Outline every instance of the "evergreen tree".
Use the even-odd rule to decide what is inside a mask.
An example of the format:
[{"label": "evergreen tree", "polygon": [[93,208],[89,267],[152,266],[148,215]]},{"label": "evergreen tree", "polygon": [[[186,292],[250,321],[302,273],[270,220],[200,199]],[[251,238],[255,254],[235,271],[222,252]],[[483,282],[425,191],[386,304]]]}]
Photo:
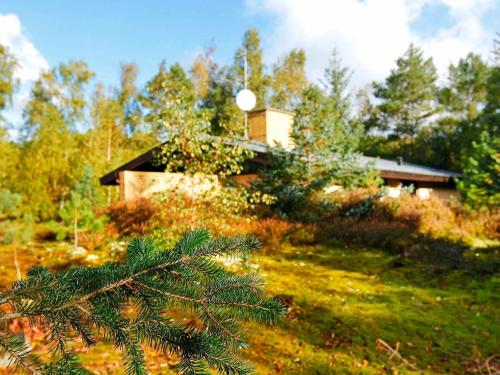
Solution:
[{"label": "evergreen tree", "polygon": [[470,155],[473,142],[478,140],[483,129],[479,120],[482,111],[486,103],[487,81],[490,71],[488,65],[477,55],[470,53],[464,58],[460,59],[456,65],[450,65],[448,81],[445,87],[441,89],[439,95],[440,103],[444,110],[441,116],[436,120],[432,126],[422,130],[418,136],[413,152],[415,161],[446,169],[462,172],[462,160]]},{"label": "evergreen tree", "polygon": [[350,97],[347,90],[350,76],[349,70],[343,67],[335,50],[326,71],[322,89],[311,83],[302,93],[300,102],[295,108],[295,115],[291,133],[293,148],[290,152],[280,147],[270,149],[270,164],[260,172],[259,180],[253,185],[259,190],[277,198],[272,206],[280,212],[287,215],[299,213],[306,205],[313,193],[331,183],[349,187],[363,184],[369,173],[368,167],[361,164],[357,154],[362,128],[361,124],[350,116]]},{"label": "evergreen tree", "polygon": [[83,228],[94,230],[98,230],[102,225],[102,219],[96,219],[95,210],[102,201],[97,186],[97,180],[90,165],[85,165],[82,177],[76,184],[74,188],[71,192],[69,198],[65,203],[64,208],[60,210],[59,214],[65,222],[73,227],[74,246],[78,248],[79,231]]},{"label": "evergreen tree", "polygon": [[323,116],[328,125],[324,136],[328,138],[325,143],[329,145],[330,151],[342,155],[354,152],[358,150],[363,131],[362,123],[352,115],[351,100],[351,95],[349,91],[349,84],[352,73],[347,67],[343,66],[338,52],[335,48],[325,71],[323,81],[325,96],[324,112]]},{"label": "evergreen tree", "polygon": [[287,54],[281,57],[279,61],[273,66],[272,74],[270,78],[271,82],[270,85],[271,89],[270,106],[279,109],[291,110],[297,105],[300,100],[300,96],[308,84],[308,80],[305,71],[305,66],[306,58],[304,50],[300,49],[293,49]]},{"label": "evergreen tree", "polygon": [[[227,374],[245,374],[251,371],[250,367],[237,357],[237,350],[246,346],[245,336],[239,326],[238,321],[254,321],[262,323],[274,323],[284,311],[283,306],[277,301],[264,296],[258,276],[252,275],[236,275],[225,270],[214,258],[218,256],[240,256],[256,250],[261,246],[253,237],[212,238],[206,230],[198,230],[188,234],[171,249],[159,250],[147,238],[135,239],[130,242],[125,260],[121,263],[110,263],[94,268],[71,268],[54,274],[44,267],[33,267],[26,277],[0,293],[0,307],[9,306],[9,312],[0,312],[0,351],[9,355],[13,365],[31,373],[52,374],[88,374],[89,370],[84,369],[71,349],[72,338],[76,335],[87,346],[95,345],[100,334],[122,351],[126,374],[146,374],[142,345],[147,345],[163,353],[176,354],[179,359],[179,369],[184,374],[207,374],[210,367]],[[31,325],[41,324],[47,332],[46,338],[51,348],[52,362],[44,363],[6,327],[12,320],[25,317]],[[182,316],[176,320],[166,314],[176,312],[174,316],[187,315],[193,323],[183,323]],[[130,306],[135,306],[135,313],[131,315],[126,312]]]},{"label": "evergreen tree", "polygon": [[494,53],[495,61],[494,65],[490,68],[490,72],[486,84],[486,95],[485,106],[480,118],[481,128],[488,132],[493,137],[500,137],[500,56],[500,41],[496,41]]},{"label": "evergreen tree", "polygon": [[500,206],[500,137],[495,137],[491,138],[487,132],[482,132],[479,142],[474,142],[473,146],[472,153],[466,160],[464,164],[463,178],[456,183],[459,190],[465,203],[476,209],[498,209]]},{"label": "evergreen tree", "polygon": [[425,59],[421,50],[412,44],[403,56],[397,59],[396,63],[397,67],[391,71],[384,83],[374,83],[374,96],[382,102],[377,107],[380,115],[378,125],[382,130],[390,130],[396,137],[411,138],[415,137],[420,129],[432,115],[437,112],[436,103],[436,84],[437,76],[436,69],[431,58]]},{"label": "evergreen tree", "polygon": [[489,67],[478,54],[469,53],[465,58],[460,59],[456,65],[451,64],[449,68],[449,74],[447,86],[441,90],[440,99],[448,114],[459,120],[473,121],[479,115],[482,108],[485,104],[486,96],[486,84],[489,74]]}]

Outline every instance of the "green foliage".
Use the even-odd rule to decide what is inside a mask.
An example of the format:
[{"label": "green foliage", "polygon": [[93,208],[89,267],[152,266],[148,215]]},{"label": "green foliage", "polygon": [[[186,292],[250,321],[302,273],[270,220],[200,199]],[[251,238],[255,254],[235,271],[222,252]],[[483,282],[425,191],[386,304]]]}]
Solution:
[{"label": "green foliage", "polygon": [[449,68],[448,84],[440,91],[440,100],[450,114],[455,116],[460,119],[472,120],[480,114],[480,109],[485,103],[487,90],[486,84],[489,74],[489,67],[478,54],[469,53],[465,58],[460,59],[456,65],[451,64]]},{"label": "green foliage", "polygon": [[334,51],[330,63],[325,72],[323,89],[311,84],[303,91],[301,100],[295,108],[295,115],[291,135],[293,149],[289,149],[291,145],[281,145],[285,148],[273,147],[269,150],[270,164],[261,172],[259,180],[254,185],[257,189],[276,198],[273,207],[279,212],[286,215],[299,212],[305,208],[312,194],[330,184],[335,184],[350,187],[362,184],[368,175],[369,168],[361,164],[357,151],[362,129],[361,124],[350,116],[350,98],[347,92],[350,75],[349,69],[343,67],[336,51]]},{"label": "green foliage", "polygon": [[30,205],[24,209],[30,211],[36,218],[47,219],[55,217],[60,206],[70,188],[75,182],[83,166],[81,155],[78,149],[78,137],[74,133],[79,127],[83,117],[87,103],[84,95],[87,84],[94,75],[88,68],[86,63],[70,61],[66,64],[62,64],[50,71],[44,73],[34,84],[31,91],[31,95],[24,112],[25,123],[22,129],[23,143],[19,163],[24,166],[18,172],[17,176],[16,191],[20,192]]},{"label": "green foliage", "polygon": [[140,99],[145,111],[144,120],[151,126],[153,131],[158,137],[166,140],[157,156],[158,162],[166,166],[166,171],[171,172],[181,171],[192,174],[199,172],[222,175],[237,174],[241,172],[242,168],[241,163],[252,154],[245,149],[235,144],[230,144],[221,138],[215,138],[211,136],[210,111],[205,108],[198,108],[194,87],[181,67],[177,63],[168,69],[162,64],[158,73],[147,85],[146,94]]},{"label": "green foliage", "polygon": [[13,193],[9,190],[4,188],[0,188],[0,218],[4,218],[6,216],[12,215],[17,208],[21,200],[21,196],[19,194]]},{"label": "green foliage", "polygon": [[414,137],[428,118],[436,112],[436,89],[437,72],[431,58],[425,59],[421,50],[412,44],[403,56],[396,61],[397,66],[386,79],[384,83],[374,83],[374,96],[382,102],[376,107],[379,114],[379,128],[386,130],[391,130],[397,137]]},{"label": "green foliage", "polygon": [[[227,271],[212,258],[219,256],[238,256],[255,251],[261,246],[254,237],[212,238],[206,230],[198,230],[185,235],[172,249],[158,250],[148,238],[138,238],[131,241],[123,264],[110,263],[96,268],[71,268],[55,274],[43,267],[33,267],[25,278],[0,293],[0,304],[10,306],[12,313],[0,313],[0,321],[5,323],[26,316],[32,325],[44,321],[48,330],[46,336],[54,362],[42,363],[26,346],[15,340],[11,332],[3,328],[0,337],[1,352],[10,354],[13,364],[28,371],[46,374],[65,373],[77,374],[85,373],[69,347],[75,333],[87,347],[95,345],[99,335],[112,342],[122,353],[127,374],[146,374],[142,345],[146,344],[163,353],[175,353],[179,359],[179,369],[186,374],[207,374],[210,367],[227,374],[246,374],[251,368],[237,357],[237,351],[247,344],[237,321],[252,321],[269,324],[275,322],[283,312],[283,307],[278,301],[264,296],[259,278],[254,275],[236,275]],[[182,323],[165,315],[166,308],[171,312],[178,310],[196,318],[196,323]],[[136,314],[128,317],[126,306],[136,306]]]},{"label": "green foliage", "polygon": [[494,210],[500,208],[500,137],[491,138],[485,131],[482,135],[479,142],[473,144],[472,154],[467,158],[464,167],[463,178],[458,181],[457,186],[461,194],[464,201],[473,208],[482,209],[490,209]]},{"label": "green foliage", "polygon": [[266,73],[263,61],[263,54],[260,42],[260,35],[256,28],[249,28],[244,34],[241,48],[236,51],[234,59],[235,58],[233,78],[239,82],[238,91],[244,87],[243,76],[243,57],[244,51],[246,52],[248,65],[248,88],[253,91],[256,96],[257,100],[256,108],[262,108],[266,106],[267,100],[267,96],[269,85],[269,77]]},{"label": "green foliage", "polygon": [[95,214],[95,210],[99,205],[101,201],[96,184],[96,180],[91,166],[86,165],[84,169],[83,175],[71,192],[69,198],[65,203],[64,207],[59,212],[60,216],[66,224],[73,226],[75,247],[78,247],[78,232],[83,228],[95,231],[101,229],[105,217],[103,216],[97,219]]},{"label": "green foliage", "polygon": [[304,50],[300,49],[293,49],[279,59],[277,63],[273,65],[272,73],[270,80],[271,96],[269,102],[270,106],[278,109],[291,110],[297,105],[300,100],[303,90],[308,86],[308,80],[305,71],[306,56]]},{"label": "green foliage", "polygon": [[[18,65],[17,60],[7,47],[0,44],[0,111],[7,107],[7,105],[11,103],[13,94],[17,87],[19,82],[14,76],[14,72]],[[0,121],[2,118],[0,115]]]},{"label": "green foliage", "polygon": [[[398,69],[391,74],[384,84],[379,83],[375,84],[374,96],[383,101],[377,105],[371,104],[369,93],[363,91],[360,95],[360,116],[367,130],[381,130],[385,133],[372,132],[365,137],[362,144],[362,150],[370,155],[388,158],[402,157],[406,160],[417,163],[458,172],[462,172],[463,162],[471,154],[473,142],[478,141],[481,133],[486,130],[490,135],[497,132],[498,115],[495,110],[498,106],[495,102],[495,86],[497,66],[491,66],[478,55],[470,53],[456,63],[449,66],[447,81],[437,88],[431,60],[424,60],[420,50],[411,47],[407,54],[398,61]],[[409,126],[411,117],[415,125],[411,131],[397,131],[397,123],[405,120]]]}]

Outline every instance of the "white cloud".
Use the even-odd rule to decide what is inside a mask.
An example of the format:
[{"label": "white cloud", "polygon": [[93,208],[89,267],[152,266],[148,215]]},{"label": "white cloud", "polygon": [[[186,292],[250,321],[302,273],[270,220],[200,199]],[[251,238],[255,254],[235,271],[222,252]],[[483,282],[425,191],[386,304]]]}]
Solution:
[{"label": "white cloud", "polygon": [[49,66],[46,60],[30,40],[17,15],[13,14],[0,14],[0,43],[8,48],[14,55],[18,62],[18,66],[15,72],[15,76],[20,80],[20,88],[18,92],[14,97],[14,102],[12,107],[4,114],[8,121],[16,125],[21,121],[22,110],[23,106],[29,95],[30,84],[37,79],[41,71],[48,69]]},{"label": "white cloud", "polygon": [[[449,64],[464,56],[470,51],[478,52],[486,56],[491,48],[493,33],[484,29],[480,18],[492,5],[494,0],[316,0],[248,0],[247,5],[254,12],[273,15],[275,23],[271,33],[263,36],[267,54],[271,61],[289,49],[297,47],[305,48],[308,59],[307,66],[309,75],[315,78],[321,77],[333,47],[338,47],[344,63],[354,70],[353,85],[357,87],[363,86],[374,80],[383,80],[394,66],[396,59],[404,53],[408,46],[412,42],[422,47],[427,56],[432,56],[440,73],[444,75]],[[434,35],[428,38],[421,37],[417,31],[412,28],[412,23],[420,17],[423,7],[427,5],[444,5],[448,7],[452,23],[451,27],[442,28]],[[438,18],[434,22],[441,22]]]}]

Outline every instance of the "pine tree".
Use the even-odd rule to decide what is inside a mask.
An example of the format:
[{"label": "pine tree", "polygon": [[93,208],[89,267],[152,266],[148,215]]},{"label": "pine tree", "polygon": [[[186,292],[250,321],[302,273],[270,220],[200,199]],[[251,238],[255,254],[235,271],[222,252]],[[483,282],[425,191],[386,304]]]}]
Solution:
[{"label": "pine tree", "polygon": [[489,68],[486,62],[482,60],[481,56],[470,52],[465,58],[460,59],[456,65],[451,64],[449,67],[449,73],[447,85],[440,91],[440,100],[447,110],[448,114],[459,120],[473,121],[479,115],[480,111],[484,106],[486,98],[486,84],[489,74]]},{"label": "pine tree", "polygon": [[403,56],[397,59],[396,63],[397,67],[391,71],[384,83],[374,83],[374,96],[382,102],[377,107],[380,114],[379,121],[379,127],[383,130],[389,130],[397,137],[411,138],[415,136],[429,117],[436,113],[437,90],[436,86],[437,74],[436,69],[431,58],[425,59],[421,50],[412,44]]},{"label": "pine tree", "polygon": [[313,194],[327,185],[333,183],[348,187],[362,185],[370,175],[369,167],[361,164],[357,154],[362,128],[361,123],[352,118],[350,112],[350,97],[347,90],[350,76],[349,70],[343,66],[335,50],[325,73],[323,88],[310,83],[301,94],[301,98],[295,109],[295,113],[291,134],[293,149],[288,151],[280,147],[270,148],[270,164],[260,172],[259,180],[253,185],[259,190],[276,198],[273,206],[279,213],[287,215],[299,213],[307,204]]},{"label": "pine tree", "polygon": [[[263,284],[256,275],[236,275],[225,270],[214,258],[220,256],[239,256],[256,250],[261,246],[256,238],[243,236],[212,238],[206,230],[197,230],[186,235],[172,249],[160,250],[147,238],[134,239],[129,243],[127,255],[122,263],[110,263],[94,268],[72,268],[54,273],[43,267],[32,267],[26,277],[0,293],[0,324],[0,352],[9,354],[12,365],[34,374],[88,374],[89,370],[83,368],[71,348],[72,339],[75,335],[88,347],[95,345],[99,337],[109,340],[121,351],[127,374],[146,374],[145,361],[142,346],[147,345],[165,354],[176,354],[179,359],[179,368],[183,374],[208,374],[211,367],[224,374],[247,374],[252,369],[237,357],[238,350],[246,346],[245,337],[238,321],[254,321],[262,323],[274,323],[283,312],[283,306],[276,300],[265,297],[261,288]],[[51,349],[52,361],[44,363],[6,327],[8,322],[25,317],[31,325],[39,325],[45,329],[47,342]],[[183,323],[182,318],[174,319],[170,316],[174,311],[184,313],[194,323]],[[127,308],[135,306],[135,314],[127,314]]]},{"label": "pine tree", "polygon": [[99,193],[97,185],[97,180],[94,175],[93,168],[89,165],[85,165],[82,176],[70,193],[69,198],[65,203],[64,207],[60,210],[59,214],[65,222],[73,227],[74,248],[78,247],[79,241],[79,233],[82,228],[97,230],[102,227],[102,218],[96,220],[95,210],[100,204],[102,200]]},{"label": "pine tree", "polygon": [[467,158],[464,164],[463,178],[457,182],[457,187],[460,192],[465,203],[476,209],[490,209],[494,210],[500,208],[500,137],[495,137],[491,138],[487,132],[482,132],[479,142],[474,142],[471,155]]}]

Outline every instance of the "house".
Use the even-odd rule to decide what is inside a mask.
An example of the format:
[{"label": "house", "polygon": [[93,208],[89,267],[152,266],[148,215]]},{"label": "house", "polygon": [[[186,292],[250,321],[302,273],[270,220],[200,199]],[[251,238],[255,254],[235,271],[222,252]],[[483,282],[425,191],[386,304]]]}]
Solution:
[{"label": "house", "polygon": [[[126,200],[133,199],[173,188],[183,189],[187,192],[192,192],[194,188],[200,191],[210,188],[210,180],[187,181],[182,173],[164,173],[164,167],[155,163],[155,154],[161,149],[159,145],[107,174],[99,179],[102,186],[119,185],[121,199]],[[359,162],[371,165],[379,174],[389,188],[389,194],[394,197],[398,196],[402,187],[412,185],[415,189],[415,194],[422,199],[427,199],[432,195],[447,200],[457,195],[454,179],[458,174],[448,171],[405,162],[401,159],[393,160],[362,156]],[[236,181],[243,184],[248,184],[257,177],[256,172],[258,165],[266,164],[268,157],[268,145],[281,144],[284,148],[292,149],[293,145],[290,136],[294,113],[290,112],[270,108],[248,112],[249,141],[243,145],[254,152],[254,158],[248,162],[243,173],[232,178]]]}]

